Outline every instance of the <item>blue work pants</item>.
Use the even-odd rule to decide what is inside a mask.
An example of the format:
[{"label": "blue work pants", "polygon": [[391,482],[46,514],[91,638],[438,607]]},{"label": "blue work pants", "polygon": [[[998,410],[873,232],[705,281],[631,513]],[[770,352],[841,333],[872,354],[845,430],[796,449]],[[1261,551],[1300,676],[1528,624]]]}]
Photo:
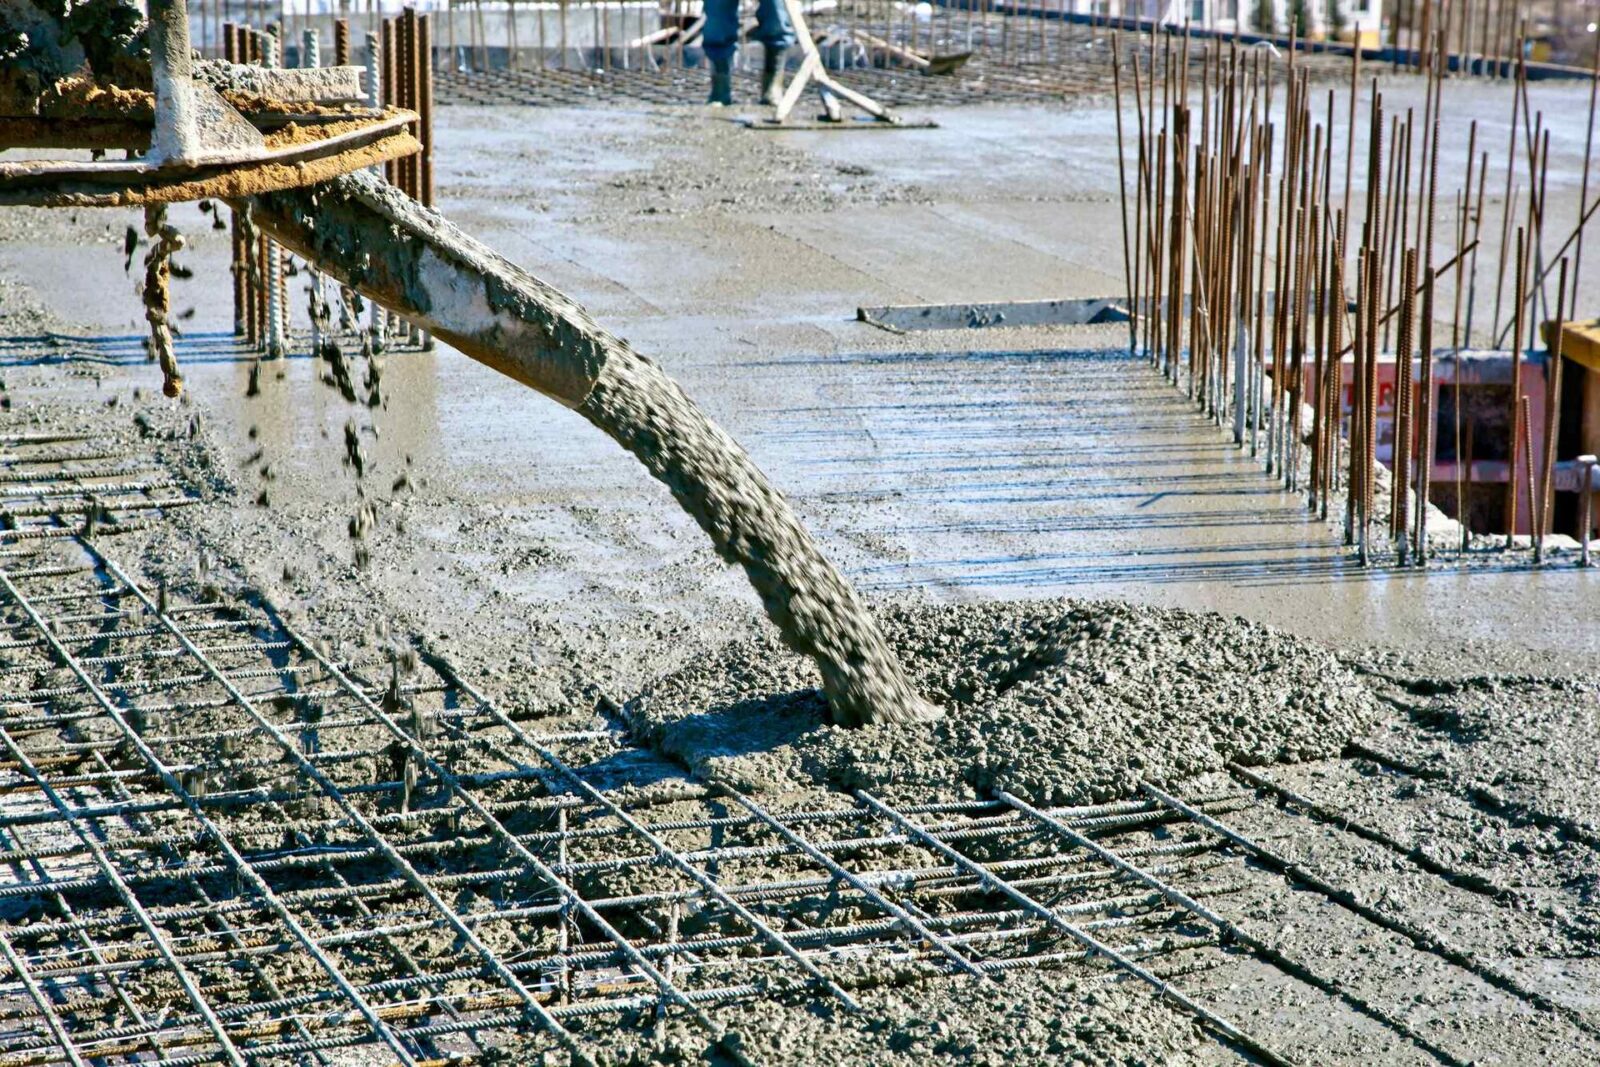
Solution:
[{"label": "blue work pants", "polygon": [[[705,0],[706,23],[703,32],[703,46],[706,56],[714,63],[723,60],[731,61],[737,46],[740,30],[739,16],[740,0]],[[793,45],[795,38],[785,9],[780,0],[757,0],[757,28],[753,37],[768,47],[787,48]]]}]

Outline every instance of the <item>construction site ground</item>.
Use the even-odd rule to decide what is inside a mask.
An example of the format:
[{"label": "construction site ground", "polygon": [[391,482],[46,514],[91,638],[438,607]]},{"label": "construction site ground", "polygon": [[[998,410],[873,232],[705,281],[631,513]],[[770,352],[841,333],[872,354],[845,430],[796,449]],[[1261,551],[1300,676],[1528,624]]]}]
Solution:
[{"label": "construction site ground", "polygon": [[[1097,644],[1061,669],[1115,690],[1133,669],[1156,706],[1136,742],[1149,756],[1108,786],[1058,759],[1047,777],[839,778],[816,767],[868,766],[885,735],[835,743],[814,706],[761,688],[805,681],[779,662],[753,592],[641,467],[574,414],[446,348],[387,354],[379,409],[346,404],[302,343],[290,358],[261,364],[258,395],[247,396],[255,357],[232,337],[227,235],[191,205],[175,209],[193,276],[173,285],[188,399],[162,401],[122,243],[134,211],[0,211],[0,438],[70,432],[138,454],[195,500],[151,530],[102,539],[147,586],[264,606],[336,659],[419,645],[541,732],[614,732],[622,750],[572,761],[599,788],[639,797],[718,774],[783,811],[851,803],[851,784],[899,804],[995,800],[995,785],[1034,805],[1103,805],[1140,778],[1209,807],[1254,846],[1215,839],[1173,882],[1261,943],[1218,935],[1168,898],[1121,914],[1173,986],[1296,1063],[1593,1063],[1600,1054],[1600,834],[1596,577],[1563,560],[1540,570],[1521,557],[1439,562],[1413,573],[1359,568],[1341,537],[1135,354],[1123,325],[892,334],[854,320],[856,306],[1115,296],[1123,287],[1114,123],[1104,100],[907,108],[938,128],[844,133],[747,131],[723,112],[602,98],[584,107],[441,106],[436,114],[439,209],[463,228],[585,305],[598,321],[661,363],[781,486],[830,555],[883,612],[933,612],[967,604],[1044,617],[1073,611],[1058,598],[1128,601],[1107,609],[1154,652],[1136,671]],[[744,1056],[756,1062],[1232,1062],[1262,1055],[1110,967],[1032,947],[1039,960],[1005,973],[1000,994],[970,989],[974,976],[901,973],[863,985],[860,1013],[845,1012],[824,993],[734,996],[705,1008],[710,1028],[638,1010],[617,1030],[575,1023],[579,1042],[600,1057]],[[1280,694],[1227,651],[1244,634],[1297,671],[1294,685],[1344,701],[1313,740],[1282,747]],[[1208,669],[1231,672],[1200,720],[1218,738],[1195,760],[1165,751],[1160,699],[1201,703]],[[360,501],[342,441],[347,422],[358,427],[375,514],[358,568],[349,525]],[[760,726],[675,733],[666,695],[711,715],[754,699]],[[1090,704],[1047,737],[1059,753],[1095,747],[1114,707]],[[1163,848],[1213,831],[1183,819],[1127,829],[1117,849]],[[1450,98],[1503,142],[1508,94],[1480,85]],[[1568,126],[1552,139],[1551,183],[1576,184],[1583,142]],[[1554,113],[1587,86],[1536,90]],[[982,855],[995,863],[1041,847],[1031,838]],[[1465,121],[1456,115],[1443,152],[1464,155]],[[360,1046],[332,1063],[393,1062]],[[290,280],[297,324],[305,318],[303,272]],[[518,1047],[502,1036],[442,1053]]]}]

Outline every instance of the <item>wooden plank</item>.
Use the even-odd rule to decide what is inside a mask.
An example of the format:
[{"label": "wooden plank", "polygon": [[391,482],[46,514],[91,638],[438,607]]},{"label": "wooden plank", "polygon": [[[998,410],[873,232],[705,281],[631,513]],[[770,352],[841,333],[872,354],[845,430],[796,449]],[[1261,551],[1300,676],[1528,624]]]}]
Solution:
[{"label": "wooden plank", "polygon": [[[1561,353],[1567,358],[1593,372],[1600,373],[1600,319],[1585,321],[1568,321],[1562,324]],[[1542,335],[1547,347],[1553,347],[1555,334],[1553,321],[1545,321],[1542,325]]]}]

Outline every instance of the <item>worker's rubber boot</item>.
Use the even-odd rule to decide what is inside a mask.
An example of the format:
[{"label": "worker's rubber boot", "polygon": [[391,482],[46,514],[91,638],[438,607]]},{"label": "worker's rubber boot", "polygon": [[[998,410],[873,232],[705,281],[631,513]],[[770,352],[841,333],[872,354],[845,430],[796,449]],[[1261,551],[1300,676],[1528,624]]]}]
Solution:
[{"label": "worker's rubber boot", "polygon": [[779,102],[783,92],[782,75],[784,67],[783,59],[785,50],[781,47],[765,44],[761,86],[760,104],[770,106]]},{"label": "worker's rubber boot", "polygon": [[715,106],[732,106],[732,83],[731,58],[713,59],[712,64],[711,86],[707,104]]}]

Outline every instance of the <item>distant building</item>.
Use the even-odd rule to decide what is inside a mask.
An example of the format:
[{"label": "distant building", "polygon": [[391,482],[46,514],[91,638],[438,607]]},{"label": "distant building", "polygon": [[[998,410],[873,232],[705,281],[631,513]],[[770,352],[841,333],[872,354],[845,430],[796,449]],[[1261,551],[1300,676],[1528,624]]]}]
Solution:
[{"label": "distant building", "polygon": [[1382,24],[1382,0],[1067,0],[1073,13],[1150,18],[1172,26],[1190,23],[1195,27],[1224,32],[1288,34],[1292,20],[1303,10],[1305,34],[1308,38],[1350,40],[1359,32],[1363,45],[1377,46]]}]

